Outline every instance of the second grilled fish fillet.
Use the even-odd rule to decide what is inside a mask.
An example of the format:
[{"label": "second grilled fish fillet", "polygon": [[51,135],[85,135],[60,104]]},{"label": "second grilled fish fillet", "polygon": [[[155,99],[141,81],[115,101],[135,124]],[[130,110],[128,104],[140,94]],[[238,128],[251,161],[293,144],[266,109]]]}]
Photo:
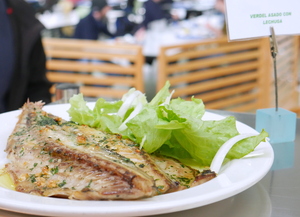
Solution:
[{"label": "second grilled fish fillet", "polygon": [[211,170],[205,170],[201,172],[185,165],[175,159],[162,156],[159,156],[151,155],[151,157],[154,161],[157,166],[168,175],[172,181],[178,185],[178,186],[175,190],[175,188],[169,190],[169,192],[173,190],[173,191],[177,191],[185,189],[199,185],[208,181],[216,177],[216,173],[209,171]]},{"label": "second grilled fish fillet", "polygon": [[[184,180],[179,168],[166,173],[156,158],[138,149],[137,145],[131,141],[122,139],[120,135],[113,135],[82,125],[78,125],[47,113],[42,110],[43,102],[25,104],[16,126],[8,141],[6,151],[11,162],[6,165],[7,170],[13,178],[17,191],[44,196],[52,196],[83,200],[120,199],[126,200],[150,197],[159,194],[179,190],[188,185],[180,181]],[[188,184],[193,187],[200,176],[194,170],[188,169],[190,174],[188,180],[194,180]],[[214,173],[210,173],[200,180],[206,181],[214,177]],[[177,179],[173,177],[182,177]]]}]

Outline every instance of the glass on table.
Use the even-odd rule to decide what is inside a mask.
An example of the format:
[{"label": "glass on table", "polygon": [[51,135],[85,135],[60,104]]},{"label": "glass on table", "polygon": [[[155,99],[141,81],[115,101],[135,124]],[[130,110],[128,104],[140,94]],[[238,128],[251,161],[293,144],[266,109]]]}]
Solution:
[{"label": "glass on table", "polygon": [[68,103],[70,98],[74,95],[77,94],[79,94],[80,90],[80,86],[76,84],[66,83],[56,84],[55,99],[56,100],[55,103],[57,104],[64,103]]}]

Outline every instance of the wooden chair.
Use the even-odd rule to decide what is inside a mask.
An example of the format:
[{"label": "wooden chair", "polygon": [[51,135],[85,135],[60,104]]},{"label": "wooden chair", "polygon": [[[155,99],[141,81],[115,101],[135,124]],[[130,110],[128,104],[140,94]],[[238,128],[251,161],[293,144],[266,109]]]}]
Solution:
[{"label": "wooden chair", "polygon": [[[144,58],[142,54],[142,48],[137,45],[129,45],[114,43],[106,43],[98,41],[55,38],[44,38],[43,43],[47,59],[46,68],[47,66],[47,76],[50,81],[56,84],[61,83],[75,83],[80,85],[80,92],[82,92],[85,97],[101,97],[109,99],[120,99],[124,93],[128,92],[128,89],[134,87],[140,91],[144,91],[143,75],[142,71],[144,62]],[[51,91],[55,94],[55,84]]]},{"label": "wooden chair", "polygon": [[174,89],[173,99],[179,97],[188,99],[192,96],[202,99],[207,109],[218,109],[242,112],[249,112],[254,111],[259,108],[267,108],[275,105],[270,105],[271,85],[272,80],[271,65],[270,45],[268,37],[254,40],[235,42],[228,42],[227,37],[211,39],[198,42],[171,46],[166,46],[161,48],[158,60],[158,76],[157,91],[169,80],[171,85],[171,90]]}]

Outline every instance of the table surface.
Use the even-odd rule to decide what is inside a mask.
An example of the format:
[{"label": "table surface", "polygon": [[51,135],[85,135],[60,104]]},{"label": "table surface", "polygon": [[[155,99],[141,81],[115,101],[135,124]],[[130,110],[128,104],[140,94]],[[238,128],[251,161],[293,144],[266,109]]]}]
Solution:
[{"label": "table surface", "polygon": [[[300,177],[300,163],[299,159],[300,153],[300,119],[297,119],[297,134],[294,142],[278,144],[272,144],[275,155],[273,166],[263,179],[253,186],[239,194],[221,201],[208,205],[184,211],[173,213],[158,215],[155,217],[176,217],[183,216],[194,217],[198,216],[205,217],[254,217],[300,217],[300,187],[299,183]],[[231,115],[235,116],[237,120],[255,128],[255,114],[241,113],[237,113],[222,111],[209,110],[209,111],[226,116]],[[10,212],[4,210],[0,210],[0,217],[4,216],[15,217],[28,217],[34,215],[29,215]]]}]

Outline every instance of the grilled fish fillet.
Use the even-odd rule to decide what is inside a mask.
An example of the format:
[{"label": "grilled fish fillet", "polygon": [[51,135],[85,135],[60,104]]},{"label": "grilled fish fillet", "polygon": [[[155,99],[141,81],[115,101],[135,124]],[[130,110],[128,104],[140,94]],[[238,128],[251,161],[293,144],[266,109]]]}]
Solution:
[{"label": "grilled fish fillet", "polygon": [[139,149],[135,143],[129,140],[122,139],[120,135],[112,135],[84,125],[78,125],[47,113],[42,110],[43,102],[34,103],[28,102],[23,106],[21,114],[14,130],[8,140],[6,151],[10,163],[6,164],[6,169],[13,179],[17,191],[38,195],[60,197],[82,200],[129,200],[150,197],[160,194],[181,190],[203,183],[215,177],[215,173],[208,171],[201,173],[188,167],[183,168],[181,164],[173,159],[150,155]]}]

